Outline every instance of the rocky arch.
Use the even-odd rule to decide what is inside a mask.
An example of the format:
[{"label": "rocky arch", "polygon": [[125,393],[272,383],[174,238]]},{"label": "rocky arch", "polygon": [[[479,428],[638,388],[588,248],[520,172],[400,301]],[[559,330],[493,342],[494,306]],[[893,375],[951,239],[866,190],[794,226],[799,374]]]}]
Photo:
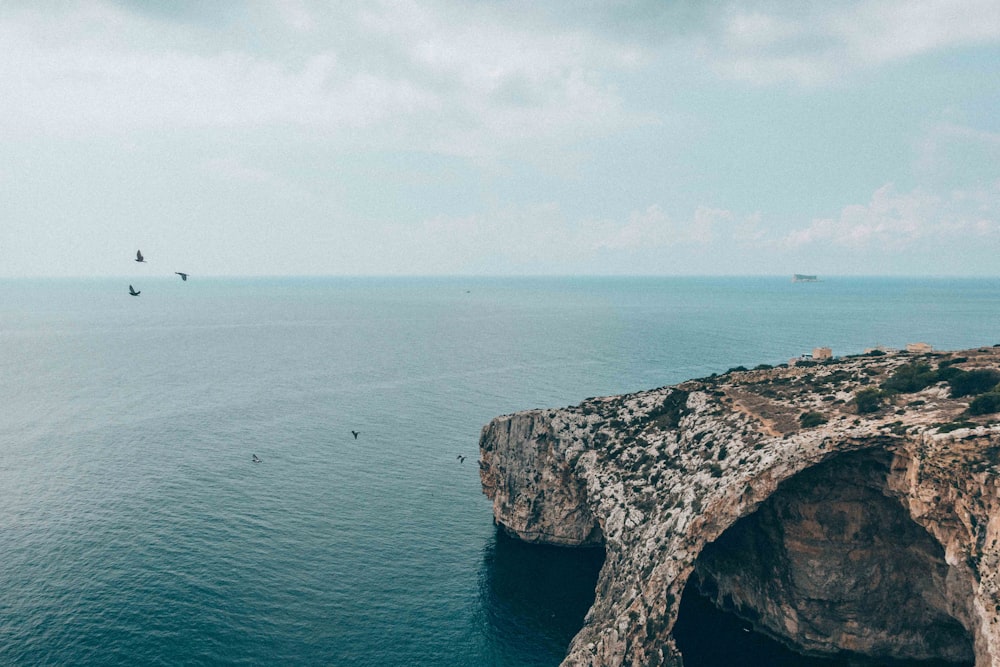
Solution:
[{"label": "rocky arch", "polygon": [[[903,611],[866,636],[845,617],[843,629],[830,626],[833,613],[819,614],[791,603],[797,589],[785,589],[770,606],[776,620],[769,632],[816,652],[838,649],[893,653],[894,636],[923,610],[935,620],[922,626],[925,631],[942,635],[919,650],[965,660],[970,642],[976,667],[1000,667],[1000,423],[985,418],[968,421],[969,399],[950,399],[946,387],[932,387],[859,417],[841,397],[881,381],[909,358],[889,355],[823,366],[733,373],[629,395],[589,399],[578,406],[553,410],[532,410],[496,418],[484,428],[480,441],[480,475],[498,525],[525,541],[568,545],[604,544],[606,558],[584,626],[574,638],[562,665],[596,667],[682,665],[671,631],[688,577],[708,577],[707,558],[699,562],[702,552],[742,518],[759,512],[793,512],[801,536],[810,528],[853,536],[883,522],[893,527],[877,551],[867,557],[870,569],[893,554],[893,561],[868,576],[903,582],[906,570],[921,569],[927,582],[910,595],[898,584],[886,588],[880,605],[886,609],[898,595]],[[842,495],[779,505],[767,506],[779,488],[791,488],[811,474],[843,474],[857,472],[853,498]],[[979,353],[952,353],[951,363],[1000,365],[1000,347]],[[797,418],[806,409],[821,411],[827,422],[805,426]],[[739,579],[749,609],[751,588],[772,580],[759,575],[756,583]],[[857,509],[880,497],[873,517],[861,517]],[[839,558],[861,557],[842,539]],[[843,585],[859,589],[866,580],[859,575]],[[721,591],[727,580],[720,572],[712,578]],[[808,539],[797,544],[808,556]],[[736,606],[735,583],[728,592]]]},{"label": "rocky arch", "polygon": [[889,488],[893,457],[889,451],[877,449],[840,454],[787,480],[752,513],[736,522],[713,541],[706,544],[694,562],[693,582],[720,607],[751,621],[756,629],[802,653],[824,656],[852,653],[878,660],[941,660],[959,664],[974,663],[974,615],[968,604],[975,597],[970,577],[946,563],[944,547],[910,516],[906,508]]},{"label": "rocky arch", "polygon": [[[652,549],[649,529],[618,543],[619,531],[609,527],[608,557],[599,579],[595,604],[562,665],[679,665],[683,659],[670,633],[689,577],[702,580],[723,606],[738,609],[766,633],[799,651],[815,655],[847,653],[878,659],[940,660],[979,667],[1000,665],[997,617],[1000,605],[996,582],[998,533],[997,478],[991,474],[956,476],[927,446],[956,450],[957,441],[874,437],[826,444],[819,451],[791,445],[802,457],[759,472],[751,486],[743,476],[724,482],[705,494],[700,513],[671,531],[658,531],[668,539]],[[779,572],[753,572],[752,566],[726,570],[719,554],[745,540],[762,540],[739,525],[749,522],[775,550],[774,531],[792,530],[795,550],[806,566],[779,563]],[[836,583],[812,589],[782,585],[767,591],[769,581],[783,582],[829,571],[855,557],[875,572],[842,573]],[[855,612],[865,610],[860,595],[866,589],[874,589],[878,598],[865,616],[850,616],[850,599],[857,601]],[[830,554],[809,553],[819,544],[839,535]],[[978,451],[991,440],[974,439],[963,444]],[[877,538],[867,555],[858,551],[866,538]]]}]

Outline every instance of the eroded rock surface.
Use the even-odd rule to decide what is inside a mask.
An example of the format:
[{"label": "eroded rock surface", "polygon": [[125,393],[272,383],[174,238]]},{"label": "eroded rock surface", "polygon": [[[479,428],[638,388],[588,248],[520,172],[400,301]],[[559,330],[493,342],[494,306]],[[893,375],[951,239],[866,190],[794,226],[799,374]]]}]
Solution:
[{"label": "eroded rock surface", "polygon": [[[969,397],[953,398],[946,382],[886,398],[878,411],[859,416],[853,397],[913,363],[967,370],[1000,367],[1000,349],[986,348],[956,353],[855,357],[812,366],[743,371],[628,395],[590,399],[572,408],[523,412],[496,418],[482,430],[480,471],[485,493],[493,500],[495,520],[510,533],[529,541],[568,545],[604,544],[607,556],[597,584],[595,601],[563,665],[681,665],[671,632],[683,588],[691,576],[720,604],[750,619],[756,628],[804,652],[827,655],[846,651],[875,658],[942,659],[1000,667],[1000,585],[997,580],[1000,500],[996,474],[1000,455],[1000,426],[990,416],[968,417]],[[827,422],[805,427],[799,416],[816,412]]]}]

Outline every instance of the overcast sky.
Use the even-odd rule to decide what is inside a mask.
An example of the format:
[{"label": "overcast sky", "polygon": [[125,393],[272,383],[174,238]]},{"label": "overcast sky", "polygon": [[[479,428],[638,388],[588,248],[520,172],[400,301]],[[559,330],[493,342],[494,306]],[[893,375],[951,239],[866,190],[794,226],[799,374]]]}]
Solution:
[{"label": "overcast sky", "polygon": [[137,247],[147,256],[149,272],[182,270],[196,275],[633,274],[826,274],[1000,275],[1000,3],[995,0],[869,0],[862,2],[535,2],[531,1],[311,2],[296,0],[236,3],[175,1],[0,2],[0,276],[129,274]]}]

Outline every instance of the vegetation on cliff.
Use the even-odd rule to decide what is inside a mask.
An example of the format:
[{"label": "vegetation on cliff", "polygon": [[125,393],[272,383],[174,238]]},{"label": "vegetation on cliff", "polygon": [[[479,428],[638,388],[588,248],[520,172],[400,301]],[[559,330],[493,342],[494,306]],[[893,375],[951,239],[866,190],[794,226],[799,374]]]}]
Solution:
[{"label": "vegetation on cliff", "polygon": [[[911,618],[953,618],[959,641],[950,648],[916,641],[934,635],[941,623],[929,620],[925,627],[908,620],[897,625],[917,632],[900,639],[874,628],[875,616],[850,630],[849,645],[902,655],[971,650],[962,637],[974,638],[977,663],[991,650],[981,637],[990,636],[1000,645],[1000,510],[993,507],[1000,495],[1000,424],[992,416],[1000,410],[1000,347],[953,353],[864,355],[790,367],[738,369],[672,386],[620,396],[592,398],[572,408],[517,413],[490,422],[481,440],[483,488],[493,500],[496,521],[523,539],[563,544],[603,542],[608,555],[588,622],[573,642],[565,665],[677,665],[680,660],[670,634],[680,593],[703,548],[741,517],[755,512],[779,487],[805,470],[852,452],[878,451],[886,459],[858,490],[902,504],[901,522],[913,521],[939,545],[921,549],[917,559],[931,559],[938,574],[913,604],[932,599],[936,616],[917,609]],[[832,486],[829,505],[821,493],[801,525],[841,534],[853,554],[868,535],[890,542],[870,560],[873,567],[910,565],[892,559],[915,556],[892,532],[855,528],[843,507],[868,508]],[[787,608],[802,597],[793,591],[778,607],[758,600],[771,632],[802,646],[835,646],[839,639],[800,632],[792,620],[810,616],[831,628],[839,627],[830,607]],[[867,573],[816,560],[843,579],[826,593],[856,590],[871,594]],[[871,474],[866,466],[846,465],[846,474]],[[796,581],[827,581],[827,577],[807,573]],[[996,615],[981,619],[977,611],[996,607]],[[885,609],[903,608],[886,598]],[[800,516],[801,507],[792,507],[788,516]],[[896,592],[912,588],[903,580]]]}]

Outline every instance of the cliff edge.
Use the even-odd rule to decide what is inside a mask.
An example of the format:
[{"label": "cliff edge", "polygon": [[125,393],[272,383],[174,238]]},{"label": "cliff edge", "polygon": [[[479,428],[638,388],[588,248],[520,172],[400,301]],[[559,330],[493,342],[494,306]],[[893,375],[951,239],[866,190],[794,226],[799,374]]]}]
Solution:
[{"label": "cliff edge", "polygon": [[521,412],[496,418],[484,427],[480,442],[480,476],[499,526],[526,541],[564,545],[603,545],[607,556],[597,582],[595,600],[562,665],[683,665],[671,633],[682,592],[690,580],[721,606],[747,619],[755,628],[806,654],[950,661],[1000,667],[1000,488],[1000,411],[1000,347],[932,354],[881,353],[786,367],[742,370],[634,394],[589,399],[575,407]]}]

